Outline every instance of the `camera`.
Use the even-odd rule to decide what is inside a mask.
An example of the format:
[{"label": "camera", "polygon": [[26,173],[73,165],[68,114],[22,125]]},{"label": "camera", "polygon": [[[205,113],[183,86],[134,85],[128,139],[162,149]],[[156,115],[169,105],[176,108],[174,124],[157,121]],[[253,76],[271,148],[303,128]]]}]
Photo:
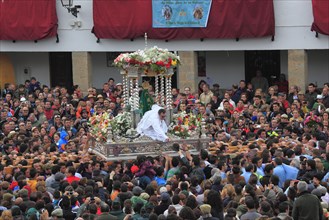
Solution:
[{"label": "camera", "polygon": [[90,202],[93,203],[95,202],[95,200],[94,196],[91,196],[90,198]]},{"label": "camera", "polygon": [[209,117],[206,121],[206,123],[213,124],[214,123],[214,119],[211,117]]}]

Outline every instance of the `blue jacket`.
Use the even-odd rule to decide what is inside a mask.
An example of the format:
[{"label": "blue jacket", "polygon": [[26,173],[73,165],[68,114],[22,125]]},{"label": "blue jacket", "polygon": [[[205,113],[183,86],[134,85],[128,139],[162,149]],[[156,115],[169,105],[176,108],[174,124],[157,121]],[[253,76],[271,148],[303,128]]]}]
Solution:
[{"label": "blue jacket", "polygon": [[64,129],[62,132],[61,130],[60,136],[60,140],[55,144],[58,146],[59,152],[63,152],[65,151],[65,147],[68,142],[66,139],[66,138],[68,135],[68,134]]},{"label": "blue jacket", "polygon": [[284,164],[274,167],[273,174],[279,177],[279,187],[283,187],[285,181],[289,179],[293,180],[297,179],[298,169],[294,167]]}]

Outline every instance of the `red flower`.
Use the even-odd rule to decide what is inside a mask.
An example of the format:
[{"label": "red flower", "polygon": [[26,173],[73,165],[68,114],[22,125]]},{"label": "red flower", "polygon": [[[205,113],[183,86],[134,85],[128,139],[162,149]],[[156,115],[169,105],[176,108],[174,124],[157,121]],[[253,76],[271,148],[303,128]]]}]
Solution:
[{"label": "red flower", "polygon": [[157,61],[156,64],[160,66],[165,66],[165,63],[162,61]]}]

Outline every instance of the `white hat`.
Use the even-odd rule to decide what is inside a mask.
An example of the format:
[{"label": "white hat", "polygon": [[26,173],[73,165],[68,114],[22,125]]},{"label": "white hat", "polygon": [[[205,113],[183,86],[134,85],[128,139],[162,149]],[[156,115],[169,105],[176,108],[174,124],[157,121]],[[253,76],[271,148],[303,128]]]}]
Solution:
[{"label": "white hat", "polygon": [[316,99],[323,99],[323,97],[320,93],[320,95],[317,95]]},{"label": "white hat", "polygon": [[281,118],[288,118],[288,115],[287,114],[283,114],[282,113]]},{"label": "white hat", "polygon": [[26,98],[25,97],[21,97],[20,100],[20,102],[22,102],[26,101]]},{"label": "white hat", "polygon": [[220,108],[219,106],[217,110],[220,111],[224,111],[224,108],[220,106]]},{"label": "white hat", "polygon": [[162,186],[159,190],[160,194],[167,192],[167,188],[163,186],[163,188]]},{"label": "white hat", "polygon": [[327,209],[329,208],[328,203],[326,202],[321,202],[321,204],[322,208]]}]

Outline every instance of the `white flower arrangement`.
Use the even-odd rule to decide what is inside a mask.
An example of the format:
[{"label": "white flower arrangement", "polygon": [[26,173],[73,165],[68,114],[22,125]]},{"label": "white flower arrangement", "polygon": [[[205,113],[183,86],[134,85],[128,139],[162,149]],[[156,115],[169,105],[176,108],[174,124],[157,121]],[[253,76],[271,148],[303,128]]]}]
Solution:
[{"label": "white flower arrangement", "polygon": [[144,61],[143,52],[139,50],[132,53],[123,53],[118,56],[114,61],[114,66],[124,69],[125,69],[130,66],[136,66],[138,67],[143,66]]},{"label": "white flower arrangement", "polygon": [[132,66],[139,67],[143,68],[146,74],[149,70],[155,72],[159,74],[165,73],[167,69],[175,67],[180,64],[180,57],[174,53],[171,52],[166,49],[162,49],[155,46],[149,49],[141,50],[136,51],[132,53],[123,53],[118,56],[114,61],[114,66],[121,68],[121,69],[125,69]]},{"label": "white flower arrangement", "polygon": [[132,120],[131,113],[129,112],[123,112],[121,113],[120,113],[115,117],[111,120],[112,131],[114,135],[123,136],[129,135],[127,133],[127,132],[129,133],[130,128],[131,130],[132,124]]}]

